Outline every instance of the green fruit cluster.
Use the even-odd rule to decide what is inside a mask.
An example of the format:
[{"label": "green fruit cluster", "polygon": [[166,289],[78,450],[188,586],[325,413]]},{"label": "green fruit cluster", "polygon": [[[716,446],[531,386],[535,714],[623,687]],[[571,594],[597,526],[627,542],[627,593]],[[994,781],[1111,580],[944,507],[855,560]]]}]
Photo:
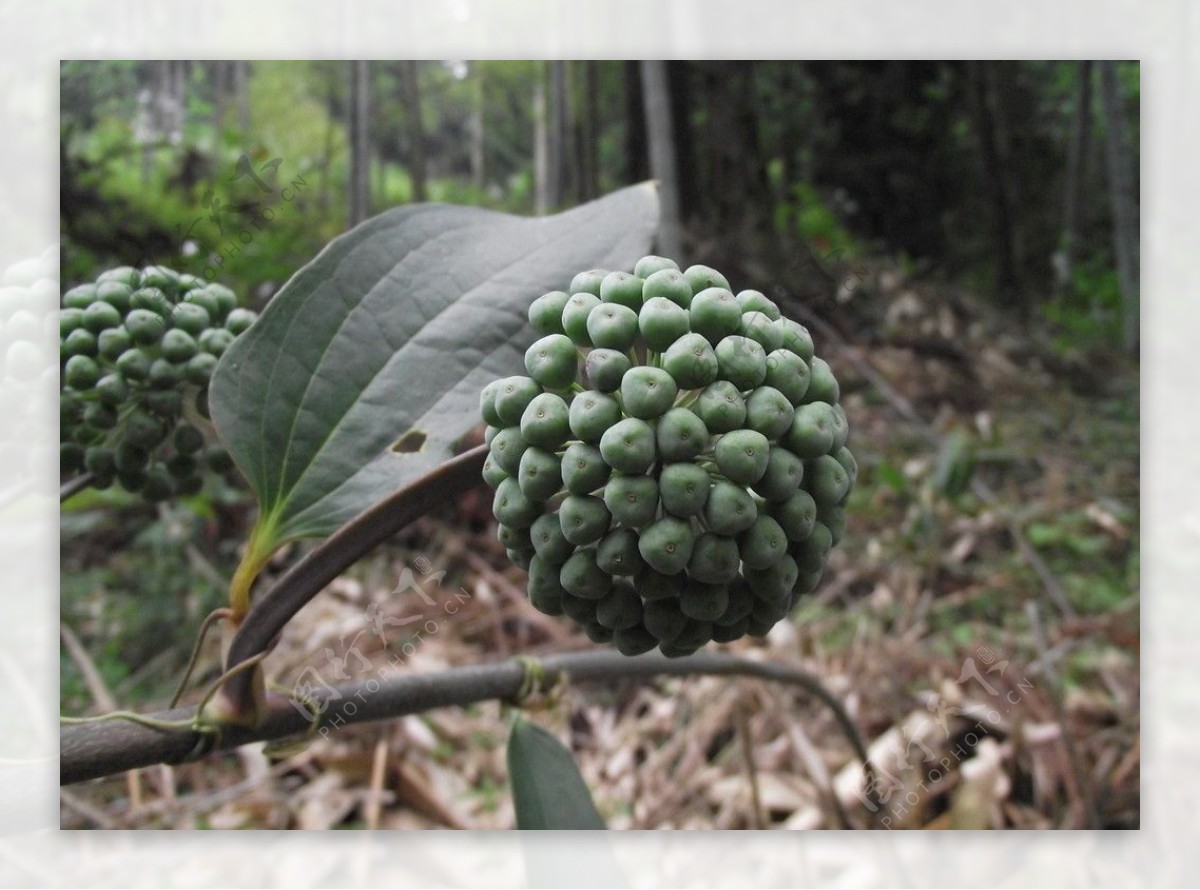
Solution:
[{"label": "green fruit cluster", "polygon": [[804,327],[782,316],[778,306],[758,290],[733,292],[722,273],[698,264],[683,271],[670,259],[648,255],[637,263],[633,273],[590,269],[575,276],[568,291],[547,293],[531,303],[528,319],[540,337],[525,354],[526,374],[494,381],[481,391],[481,413],[488,426],[484,478],[495,490],[493,509],[509,558],[529,571],[529,600],[544,614],[570,616],[596,642],[610,642],[630,656],[658,647],[667,656],[688,655],[710,641],[728,642],[746,635],[763,636],[817,586],[844,524],[843,512],[857,473],[837,381]]},{"label": "green fruit cluster", "polygon": [[207,388],[220,356],[256,319],[256,313],[239,307],[235,293],[223,286],[158,266],[142,269],[122,267],[103,272],[96,281],[72,288],[63,295],[60,322],[61,397],[60,469],[63,474],[91,473],[93,487],[104,489],[116,484],[153,502],[200,491],[206,470],[224,473],[233,467],[228,453],[209,436]]}]

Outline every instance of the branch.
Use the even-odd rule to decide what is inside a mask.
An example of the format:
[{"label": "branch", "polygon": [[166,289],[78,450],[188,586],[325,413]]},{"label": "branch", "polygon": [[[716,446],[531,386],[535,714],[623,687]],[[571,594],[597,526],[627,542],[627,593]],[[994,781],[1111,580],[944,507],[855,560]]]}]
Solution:
[{"label": "branch", "polygon": [[[813,675],[793,666],[717,653],[702,653],[674,660],[653,654],[629,658],[613,651],[565,654],[457,668],[430,674],[373,678],[332,690],[322,689],[311,697],[324,708],[319,733],[326,735],[345,725],[399,717],[440,707],[461,706],[489,700],[518,701],[539,667],[546,686],[565,676],[572,682],[611,683],[618,680],[697,675],[748,676],[799,687],[829,707],[867,772],[868,788],[874,788],[873,773],[861,735],[840,702]],[[190,730],[162,730],[123,720],[63,726],[60,741],[60,782],[66,785],[158,763],[177,763],[249,743],[302,735],[312,729],[306,714],[289,699],[273,694],[263,720],[253,729],[228,726],[218,738]],[[150,715],[154,721],[179,721],[194,718],[195,709],[177,709]]]},{"label": "branch", "polygon": [[[267,650],[287,623],[314,597],[345,570],[407,525],[437,506],[480,483],[482,467],[488,451],[487,445],[481,445],[444,463],[354,518],[301,559],[264,594],[258,597],[231,640],[225,668],[231,668]],[[227,682],[221,694],[232,704],[235,713],[252,713],[252,672],[242,671]]]},{"label": "branch", "polygon": [[90,486],[93,480],[93,476],[90,472],[86,472],[68,481],[60,486],[60,503],[64,502],[87,487]]}]

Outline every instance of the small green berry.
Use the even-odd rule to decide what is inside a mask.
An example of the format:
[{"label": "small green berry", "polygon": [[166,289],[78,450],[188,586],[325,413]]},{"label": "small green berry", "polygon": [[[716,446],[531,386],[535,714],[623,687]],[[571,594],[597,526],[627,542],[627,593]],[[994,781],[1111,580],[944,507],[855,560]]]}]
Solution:
[{"label": "small green berry", "polygon": [[654,520],[659,506],[659,491],[657,481],[651,477],[636,475],[614,475],[604,488],[603,499],[614,521],[628,528],[641,528]]},{"label": "small green berry", "polygon": [[648,255],[638,260],[634,268],[634,275],[644,280],[659,271],[668,270],[679,271],[679,266],[674,260],[660,256]]},{"label": "small green berry", "polygon": [[763,349],[766,354],[782,347],[783,330],[777,325],[765,314],[761,312],[754,311],[743,313],[739,329],[740,334],[758,343]]},{"label": "small green berry", "polygon": [[600,451],[597,447],[582,442],[569,445],[563,454],[561,468],[564,485],[569,492],[575,494],[587,494],[602,488],[608,481],[611,474],[611,468],[605,461]]},{"label": "small green berry", "polygon": [[495,414],[498,418],[497,426],[514,426],[519,424],[524,413],[530,402],[543,391],[541,386],[531,378],[521,375],[514,375],[497,382],[494,398]]},{"label": "small green berry", "polygon": [[665,574],[671,574],[683,571],[690,559],[695,542],[695,536],[688,522],[674,517],[664,517],[648,525],[642,532],[639,539],[639,552],[649,567]]},{"label": "small green berry", "polygon": [[645,563],[640,554],[638,547],[639,536],[633,529],[626,527],[612,529],[597,543],[596,560],[601,569],[611,576],[634,576],[645,569]]},{"label": "small green berry", "polygon": [[542,393],[532,399],[522,415],[520,423],[521,436],[528,444],[553,451],[559,449],[570,436],[569,409],[562,397],[552,393]]},{"label": "small green berry", "polygon": [[632,417],[648,420],[660,417],[673,407],[678,390],[675,381],[669,373],[659,368],[640,366],[627,371],[622,381],[620,391],[624,411]]},{"label": "small green berry", "polygon": [[602,436],[599,447],[605,461],[614,469],[625,473],[636,474],[645,473],[653,465],[655,458],[655,438],[653,428],[644,420],[630,417],[623,420],[609,428]]},{"label": "small green berry", "polygon": [[689,312],[665,297],[655,297],[645,301],[638,315],[638,324],[642,337],[649,349],[660,352],[665,351],[681,337],[688,333],[690,329]]},{"label": "small green berry", "polygon": [[587,324],[588,317],[593,309],[600,304],[599,297],[589,292],[577,292],[572,295],[564,308],[562,315],[562,322],[565,335],[569,337],[572,342],[578,346],[589,347],[593,345],[588,333]]},{"label": "small green berry", "polygon": [[659,493],[663,509],[675,516],[682,518],[698,515],[702,512],[709,495],[711,480],[708,472],[693,462],[666,464],[659,477]]},{"label": "small green berry", "polygon": [[118,327],[122,321],[122,315],[114,306],[106,302],[97,301],[88,306],[83,315],[83,327],[97,335],[104,330]]},{"label": "small green berry", "polygon": [[718,378],[730,381],[740,392],[753,389],[762,383],[766,375],[766,354],[761,345],[753,340],[737,334],[723,337],[716,345],[715,350],[718,361]]},{"label": "small green berry", "polygon": [[196,341],[191,335],[182,330],[173,329],[164,333],[160,346],[162,356],[168,361],[174,364],[184,364],[197,354],[198,348]]},{"label": "small green berry", "polygon": [[[249,309],[237,308],[230,311],[224,322],[224,327],[236,336],[242,334],[252,326],[257,319],[257,314]],[[176,325],[182,327],[192,333],[200,332],[182,324],[177,318]],[[199,326],[199,330],[209,326],[210,322],[206,317],[203,325]],[[195,324],[199,324],[198,320]]]},{"label": "small green berry", "polygon": [[612,521],[610,513],[601,498],[590,495],[569,495],[563,500],[558,513],[561,527],[564,535],[569,542],[577,546],[585,546],[596,542],[608,531]]},{"label": "small green berry", "polygon": [[810,383],[810,371],[806,362],[795,353],[785,349],[777,349],[767,354],[767,369],[764,383],[783,393],[793,406],[798,406],[803,402]]},{"label": "small green berry", "polygon": [[691,330],[702,335],[711,343],[715,345],[722,339],[737,332],[741,321],[741,311],[734,296],[727,289],[719,287],[711,287],[697,292],[691,303],[689,311]]},{"label": "small green berry", "polygon": [[530,526],[540,513],[539,505],[522,494],[516,479],[510,478],[501,482],[496,490],[493,503],[493,515],[502,523],[518,528],[524,528]]},{"label": "small green berry", "polygon": [[76,354],[70,357],[65,365],[63,373],[63,379],[68,386],[79,391],[90,389],[98,380],[100,376],[100,369],[97,363],[89,356]]},{"label": "small green berry", "polygon": [[517,477],[522,456],[529,445],[523,438],[518,427],[509,427],[498,432],[490,444],[489,451],[496,464],[510,477]]},{"label": "small green berry", "polygon": [[711,344],[701,334],[691,333],[681,337],[667,349],[662,358],[662,366],[672,377],[681,390],[697,389],[708,385],[716,379],[718,371],[718,360]]},{"label": "small green berry", "polygon": [[609,349],[598,348],[590,351],[585,363],[585,373],[590,387],[598,392],[611,393],[619,389],[622,379],[631,366],[631,361],[625,352]]},{"label": "small green berry", "polygon": [[814,357],[810,360],[811,380],[803,401],[808,402],[822,401],[833,405],[839,401],[840,394],[839,385],[828,364],[822,358]]},{"label": "small green berry", "polygon": [[623,304],[615,303],[602,303],[592,309],[587,319],[587,332],[589,338],[595,347],[622,351],[627,350],[634,344],[638,331],[638,316],[635,310]]},{"label": "small green berry", "polygon": [[525,365],[529,377],[548,389],[567,389],[575,380],[578,368],[578,357],[574,343],[565,335],[552,334],[544,337],[537,341],[525,352]]},{"label": "small green berry", "polygon": [[668,411],[658,420],[656,432],[657,452],[663,461],[691,461],[708,448],[710,437],[707,427],[697,414],[686,408],[678,407]]},{"label": "small green berry", "polygon": [[612,578],[597,565],[594,549],[579,549],[564,563],[560,571],[560,582],[565,589],[572,594],[583,599],[596,600],[602,599],[611,589],[613,584]]},{"label": "small green berry", "polygon": [[760,480],[766,470],[769,458],[770,444],[762,434],[750,429],[738,429],[730,432],[720,437],[714,448],[714,455],[719,472],[733,482],[743,485],[752,485]]},{"label": "small green berry", "polygon": [[753,312],[758,312],[764,314],[771,320],[779,320],[781,315],[778,305],[765,296],[762,292],[750,288],[737,293],[736,298],[743,315]]},{"label": "small green berry", "polygon": [[610,591],[597,603],[596,610],[597,621],[604,626],[615,631],[626,631],[641,626],[643,609],[641,599],[628,582],[620,581],[615,583]]},{"label": "small green berry", "polygon": [[757,508],[751,495],[741,486],[722,480],[718,480],[713,483],[705,506],[704,517],[708,529],[718,534],[730,536],[737,535],[749,528],[757,518]]},{"label": "small green berry", "polygon": [[762,434],[769,440],[775,441],[781,438],[791,426],[794,414],[793,405],[783,393],[771,386],[763,385],[754,390],[746,400],[747,413],[745,426]]},{"label": "small green berry", "polygon": [[683,273],[693,292],[697,294],[706,289],[713,288],[719,288],[729,290],[730,286],[728,280],[719,272],[711,267],[697,264],[689,267]]},{"label": "small green berry", "polygon": [[833,445],[834,427],[836,423],[831,406],[824,402],[810,402],[802,405],[796,409],[792,423],[784,437],[784,444],[797,456],[806,459],[814,458],[829,452]]},{"label": "small green berry", "polygon": [[603,279],[609,274],[608,270],[598,269],[591,269],[579,273],[574,276],[569,287],[569,292],[573,295],[584,293],[600,298]]},{"label": "small green berry", "polygon": [[753,569],[765,569],[777,563],[788,551],[789,541],[778,521],[768,515],[759,515],[752,526],[742,534],[739,541],[741,557],[745,565]]},{"label": "small green berry", "polygon": [[813,497],[819,508],[836,505],[849,492],[850,480],[844,466],[834,457],[826,454],[809,461],[805,473],[805,487]]},{"label": "small green berry", "polygon": [[562,487],[562,476],[561,459],[551,451],[531,446],[523,454],[520,460],[517,478],[521,492],[532,501],[544,502],[554,496]]},{"label": "small green berry", "polygon": [[706,387],[690,408],[704,423],[710,433],[724,433],[741,428],[746,418],[746,408],[744,400],[734,384],[724,380],[718,380]]},{"label": "small green berry", "polygon": [[804,478],[804,462],[784,447],[771,445],[766,469],[762,476],[753,486],[755,492],[769,502],[786,500],[798,489]]},{"label": "small green berry", "polygon": [[[558,514],[544,513],[536,519],[530,528],[531,543],[540,558],[549,565],[560,566],[575,552],[575,546],[569,542],[563,534]],[[555,572],[555,583],[559,580]]]},{"label": "small green berry", "polygon": [[563,326],[563,311],[570,297],[565,291],[552,291],[534,300],[528,311],[528,319],[534,330],[541,335],[560,334],[565,334]]},{"label": "small green berry", "polygon": [[651,274],[646,279],[643,286],[643,298],[645,302],[655,298],[665,298],[678,305],[685,310],[689,308],[693,297],[693,291],[683,274],[677,270],[665,269]]},{"label": "small green berry", "polygon": [[614,397],[601,393],[586,391],[575,396],[569,407],[569,418],[570,428],[575,437],[590,444],[598,444],[606,431],[622,419],[621,406]]},{"label": "small green berry", "polygon": [[737,576],[740,566],[740,556],[737,542],[734,538],[718,535],[711,532],[705,532],[697,538],[687,569],[689,576],[699,581],[710,584],[727,584]]},{"label": "small green berry", "polygon": [[628,307],[636,313],[641,309],[643,301],[643,281],[640,277],[621,271],[614,271],[602,278],[599,296],[602,302],[622,305]]},{"label": "small green berry", "polygon": [[166,329],[163,319],[152,311],[145,309],[132,309],[125,318],[124,325],[134,343],[144,346],[152,346],[160,341]]}]

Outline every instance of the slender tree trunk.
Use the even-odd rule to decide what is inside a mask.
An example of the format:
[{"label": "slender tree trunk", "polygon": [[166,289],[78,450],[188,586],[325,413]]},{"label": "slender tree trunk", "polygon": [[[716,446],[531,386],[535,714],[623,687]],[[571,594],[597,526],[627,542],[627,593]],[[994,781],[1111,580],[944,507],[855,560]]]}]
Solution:
[{"label": "slender tree trunk", "polygon": [[533,106],[534,126],[534,152],[535,212],[539,215],[546,215],[550,205],[550,198],[548,178],[548,144],[547,105],[543,64],[538,61],[535,65],[536,73],[534,79]]},{"label": "slender tree trunk", "polygon": [[220,158],[221,154],[222,134],[226,115],[229,90],[230,70],[230,63],[220,60],[210,62],[210,73],[213,95],[213,149],[210,161],[211,175],[215,179],[219,174],[221,162]]},{"label": "slender tree trunk", "polygon": [[[993,236],[995,241],[996,285],[998,294],[1010,297],[1019,295],[1012,210],[1009,203],[1004,170],[997,138],[991,91],[986,67],[990,62],[966,62],[971,93],[971,106],[980,153],[982,185],[992,209]],[[1018,308],[1023,312],[1025,307],[1019,303]]]},{"label": "slender tree trunk", "polygon": [[684,228],[697,213],[701,212],[698,190],[696,186],[696,159],[691,115],[692,109],[690,63],[685,61],[671,61],[666,63],[671,104],[671,117],[676,159],[676,175],[680,220]]},{"label": "slender tree trunk", "polygon": [[1080,222],[1080,209],[1082,202],[1082,184],[1085,178],[1090,130],[1091,106],[1092,61],[1085,61],[1078,63],[1077,75],[1079,80],[1076,97],[1076,105],[1068,154],[1064,198],[1064,211],[1062,257],[1062,279],[1060,286],[1069,287],[1072,280],[1075,260],[1078,250]]},{"label": "slender tree trunk", "polygon": [[599,113],[598,109],[596,68],[597,62],[589,60],[583,62],[582,97],[579,132],[578,133],[579,144],[578,165],[580,172],[581,185],[579,199],[585,201],[597,197],[600,191],[599,182],[597,142]]},{"label": "slender tree trunk", "polygon": [[369,64],[366,60],[350,62],[349,140],[350,144],[350,165],[348,205],[348,228],[357,225],[367,218],[369,210]]},{"label": "slender tree trunk", "polygon": [[1099,62],[1102,102],[1105,120],[1107,162],[1113,207],[1113,226],[1114,246],[1123,305],[1123,337],[1125,350],[1135,355],[1139,345],[1140,288],[1139,283],[1139,212],[1134,180],[1133,163],[1127,137],[1123,103],[1114,61]]},{"label": "slender tree trunk", "polygon": [[250,62],[245,60],[233,61],[233,90],[238,112],[238,127],[243,134],[248,133],[251,127],[248,91],[249,70]]},{"label": "slender tree trunk", "polygon": [[473,186],[482,192],[486,182],[485,159],[485,103],[486,97],[484,73],[477,63],[473,69],[473,105],[468,122],[470,145],[469,159]]},{"label": "slender tree trunk", "polygon": [[547,202],[550,210],[557,209],[564,203],[567,185],[566,166],[567,123],[569,116],[567,100],[566,64],[563,60],[549,61],[550,84],[547,153]]},{"label": "slender tree trunk", "polygon": [[427,198],[427,168],[421,107],[418,63],[412,59],[403,63],[403,83],[405,110],[409,135],[409,173],[412,184],[412,198],[414,202],[425,202]]},{"label": "slender tree trunk", "polygon": [[625,120],[626,128],[625,151],[626,165],[625,174],[627,183],[637,183],[646,180],[650,174],[645,112],[640,63],[636,61],[625,61],[624,66],[624,82],[626,109]]},{"label": "slender tree trunk", "polygon": [[647,132],[649,139],[651,172],[659,184],[660,207],[659,248],[663,254],[679,261],[682,256],[682,228],[680,214],[679,187],[677,174],[667,62],[650,60],[641,62],[642,80]]}]

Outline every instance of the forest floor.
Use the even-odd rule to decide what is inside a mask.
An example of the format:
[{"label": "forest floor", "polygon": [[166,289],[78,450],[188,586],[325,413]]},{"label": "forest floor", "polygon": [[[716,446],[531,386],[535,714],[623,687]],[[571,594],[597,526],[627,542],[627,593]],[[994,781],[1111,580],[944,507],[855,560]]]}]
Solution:
[{"label": "forest floor", "polygon": [[[878,809],[872,813],[850,745],[827,708],[804,694],[759,680],[701,677],[596,686],[570,685],[527,715],[568,743],[611,828],[1136,828],[1139,824],[1139,434],[1137,365],[1113,358],[1066,356],[1040,346],[979,301],[950,287],[907,285],[897,273],[871,276],[878,318],[850,344],[814,325],[817,347],[839,376],[861,471],[845,534],[819,590],[766,637],[711,648],[794,664],[820,677],[853,716],[879,774]],[[492,703],[340,729],[295,751],[269,757],[259,745],[178,767],[162,767],[64,790],[61,826],[189,828],[509,828],[514,824],[504,759],[506,713]],[[306,676],[335,684],[401,656],[407,670],[425,672],[487,660],[591,648],[587,639],[564,620],[543,617],[524,601],[524,572],[509,565],[487,522],[489,496],[478,491],[417,524],[320,596],[292,623],[268,665],[281,684]],[[392,593],[404,577],[420,581],[436,605]]]}]

